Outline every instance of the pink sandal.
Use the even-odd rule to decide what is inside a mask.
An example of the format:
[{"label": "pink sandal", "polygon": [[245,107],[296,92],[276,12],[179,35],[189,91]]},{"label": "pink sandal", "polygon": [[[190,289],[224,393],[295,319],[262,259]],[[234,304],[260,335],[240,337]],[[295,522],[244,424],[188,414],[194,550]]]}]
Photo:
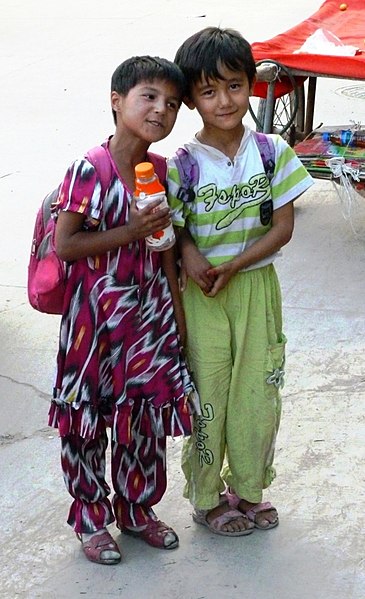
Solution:
[{"label": "pink sandal", "polygon": [[207,516],[211,510],[200,510],[196,509],[192,516],[193,520],[197,523],[207,527],[212,532],[219,535],[226,536],[235,537],[248,535],[252,533],[254,529],[254,525],[245,529],[234,531],[228,531],[222,530],[223,526],[232,522],[240,518],[245,518],[245,515],[236,509],[232,509],[225,512],[208,522]]},{"label": "pink sandal", "polygon": [[242,514],[246,515],[249,520],[254,523],[255,527],[261,530],[266,530],[271,529],[275,527],[279,524],[279,519],[277,514],[276,518],[273,522],[269,522],[265,527],[256,523],[256,515],[267,511],[276,510],[270,502],[259,503],[253,506],[253,507],[246,511],[243,510],[238,507],[241,499],[234,493],[233,494],[228,488],[226,491],[226,496],[228,500],[229,505],[233,508],[238,509]]},{"label": "pink sandal", "polygon": [[[82,544],[83,551],[88,560],[105,565],[113,565],[118,564],[121,560],[121,554],[118,546],[108,531],[101,534],[92,536],[89,540],[85,541],[82,540],[81,534],[75,533]],[[113,552],[119,555],[115,557],[103,558],[102,554],[106,552]]]},{"label": "pink sandal", "polygon": [[153,547],[163,549],[173,549],[178,547],[179,543],[179,538],[173,529],[160,520],[150,518],[145,528],[141,530],[130,529],[120,524],[117,525],[121,532],[128,535],[138,538],[140,538]]}]

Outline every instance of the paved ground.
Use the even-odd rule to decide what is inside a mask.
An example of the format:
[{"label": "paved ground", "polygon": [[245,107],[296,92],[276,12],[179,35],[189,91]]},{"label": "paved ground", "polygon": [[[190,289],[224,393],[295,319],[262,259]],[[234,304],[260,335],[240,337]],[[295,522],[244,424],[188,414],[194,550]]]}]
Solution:
[{"label": "paved ground", "polygon": [[[289,344],[282,427],[278,438],[277,463],[278,476],[267,495],[279,507],[281,523],[277,530],[258,532],[247,538],[227,539],[213,535],[192,523],[189,504],[181,498],[183,481],[179,466],[180,441],[171,442],[169,456],[169,489],[157,512],[164,520],[173,523],[180,535],[181,547],[172,553],[154,550],[133,539],[117,537],[125,555],[121,566],[109,568],[87,563],[65,521],[69,501],[59,472],[59,438],[45,425],[57,342],[58,318],[35,313],[27,304],[25,287],[27,261],[35,212],[43,195],[57,184],[70,160],[113,131],[108,102],[109,79],[114,67],[131,54],[156,53],[172,58],[177,45],[189,34],[208,24],[237,27],[252,41],[268,38],[312,13],[320,3],[313,0],[296,2],[295,13],[285,0],[250,2],[244,13],[242,2],[190,1],[167,0],[154,3],[143,1],[126,9],[124,3],[108,0],[101,5],[93,0],[59,3],[31,0],[26,3],[0,0],[1,132],[0,183],[3,223],[0,239],[0,464],[0,493],[2,512],[0,567],[0,596],[9,599],[14,597],[72,599],[82,596],[139,599],[365,599],[364,547],[364,490],[365,302],[365,207],[359,205],[354,213],[357,237],[343,216],[339,199],[328,183],[317,183],[297,204],[296,234],[277,264],[283,285],[286,328]],[[346,83],[330,80],[321,82],[316,120],[339,124],[352,118],[365,121],[365,102],[341,98],[334,92]],[[194,115],[183,109],[173,135],[159,146],[166,155],[197,126]]]}]

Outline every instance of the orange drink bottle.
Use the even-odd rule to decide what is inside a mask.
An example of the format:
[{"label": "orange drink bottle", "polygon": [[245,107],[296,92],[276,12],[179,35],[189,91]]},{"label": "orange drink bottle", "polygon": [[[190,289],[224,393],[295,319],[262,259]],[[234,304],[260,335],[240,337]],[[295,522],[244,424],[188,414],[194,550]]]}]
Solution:
[{"label": "orange drink bottle", "polygon": [[[165,189],[155,172],[153,164],[148,162],[143,162],[135,166],[135,188],[134,195],[137,200],[137,207],[142,208],[147,205],[150,201],[158,199],[162,200],[160,204],[154,209],[157,210],[168,206]],[[175,236],[172,224],[164,229],[156,232],[146,238],[146,244],[149,249],[155,251],[163,251],[173,246],[175,242]]]}]

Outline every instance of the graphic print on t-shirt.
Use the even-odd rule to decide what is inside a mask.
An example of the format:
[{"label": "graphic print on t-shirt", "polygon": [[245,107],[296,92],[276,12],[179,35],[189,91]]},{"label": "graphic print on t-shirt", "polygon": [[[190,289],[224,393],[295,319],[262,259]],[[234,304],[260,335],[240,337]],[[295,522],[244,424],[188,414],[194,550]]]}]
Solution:
[{"label": "graphic print on t-shirt", "polygon": [[204,211],[208,213],[215,209],[219,211],[221,207],[225,207],[224,214],[215,224],[216,231],[229,227],[234,221],[240,217],[245,209],[260,205],[268,199],[270,199],[270,184],[264,172],[251,176],[247,183],[243,184],[235,184],[229,189],[221,189],[220,191],[215,183],[210,183],[200,188],[197,193],[197,200],[203,200],[205,206]]}]

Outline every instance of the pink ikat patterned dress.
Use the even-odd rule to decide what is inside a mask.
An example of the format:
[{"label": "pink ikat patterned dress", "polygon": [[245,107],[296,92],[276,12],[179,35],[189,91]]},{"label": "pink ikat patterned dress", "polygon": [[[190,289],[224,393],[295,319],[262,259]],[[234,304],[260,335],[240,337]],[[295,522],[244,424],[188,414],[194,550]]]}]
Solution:
[{"label": "pink ikat patterned dress", "polygon": [[[78,260],[69,265],[67,286],[60,332],[60,339],[54,395],[49,414],[49,425],[58,427],[61,436],[75,434],[85,438],[96,438],[105,427],[105,420],[111,426],[113,440],[121,444],[130,442],[132,425],[141,435],[155,436],[190,434],[190,417],[187,397],[194,388],[180,351],[171,297],[167,280],[161,268],[161,255],[157,252],[149,252],[142,240],[103,255]],[[101,193],[101,181],[94,167],[85,159],[78,160],[69,168],[61,188],[57,209],[85,214],[85,228],[89,230],[104,230],[123,225],[128,221],[131,194],[119,176],[108,151],[111,166],[111,179],[105,194]]]}]

